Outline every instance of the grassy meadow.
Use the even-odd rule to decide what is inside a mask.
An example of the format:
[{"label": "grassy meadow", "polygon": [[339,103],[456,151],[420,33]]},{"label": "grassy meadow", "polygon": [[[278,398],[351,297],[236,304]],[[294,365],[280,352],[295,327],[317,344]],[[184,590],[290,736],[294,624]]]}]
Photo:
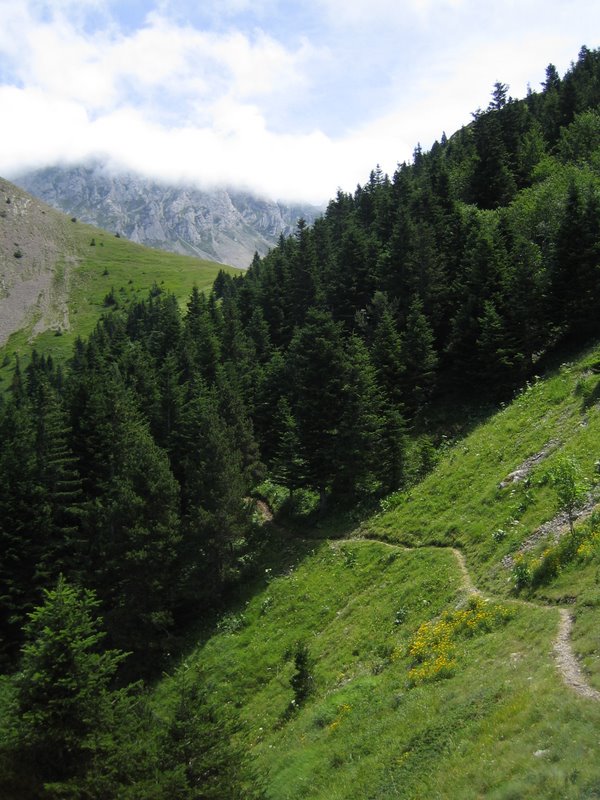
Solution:
[{"label": "grassy meadow", "polygon": [[[600,434],[599,384],[600,348],[594,348],[532,384],[463,439],[443,447],[436,468],[420,483],[383,501],[382,510],[341,539],[310,539],[276,528],[280,540],[271,547],[247,596],[239,597],[188,652],[177,671],[206,684],[216,704],[237,721],[237,737],[271,800],[339,800],[404,798],[443,799],[600,798],[600,704],[581,697],[565,685],[552,652],[560,621],[557,603],[568,606],[574,618],[573,645],[589,685],[600,688],[600,554],[595,518],[581,519],[576,526],[576,549],[565,553],[570,534],[535,542],[523,556],[534,575],[547,552],[562,547],[559,568],[541,580],[517,584],[514,564],[502,563],[505,556],[514,557],[533,532],[557,513],[556,493],[545,477],[555,461],[565,455],[577,458],[587,490],[594,491]],[[310,654],[310,691],[306,700],[294,705],[295,655],[302,643]],[[176,681],[166,676],[154,689],[157,713],[170,704]],[[543,450],[524,480],[499,488],[510,473]],[[471,596],[454,548],[465,554],[469,574],[486,599]]]},{"label": "grassy meadow", "polygon": [[32,345],[41,353],[50,354],[60,360],[69,358],[77,336],[88,337],[101,315],[109,310],[104,301],[112,289],[118,305],[123,307],[134,301],[145,299],[154,284],[165,290],[174,293],[183,308],[194,285],[203,291],[210,288],[220,269],[230,270],[233,274],[239,270],[216,263],[145,247],[86,224],[67,222],[71,249],[76,254],[74,265],[68,258],[58,264],[55,272],[53,296],[45,313],[50,319],[60,319],[58,308],[62,298],[67,297],[69,328],[64,330],[56,320],[50,329],[35,334],[36,326],[40,320],[40,314],[31,318],[27,326],[11,336],[7,343],[0,350],[0,388],[5,387],[10,380],[14,366],[15,352],[26,365]]},{"label": "grassy meadow", "polygon": [[[410,654],[420,633],[448,616],[471,613],[457,563],[451,550],[431,547],[409,550],[372,541],[296,542],[297,565],[287,558],[283,569],[266,565],[261,587],[246,601],[242,600],[219,620],[212,635],[190,652],[181,667],[191,681],[202,674],[215,703],[239,721],[237,736],[265,786],[269,798],[353,799],[358,798],[564,798],[595,797],[595,787],[600,787],[600,766],[596,758],[600,705],[580,700],[562,684],[551,653],[558,622],[557,610],[526,606],[514,601],[482,603],[483,624],[451,634],[449,666],[437,676],[434,668],[424,680],[415,675],[438,645],[420,661]],[[311,656],[312,690],[306,702],[293,710],[294,654],[301,640]],[[158,713],[175,685],[168,677],[156,688],[155,701]],[[500,608],[503,618],[486,622],[485,615]]]}]

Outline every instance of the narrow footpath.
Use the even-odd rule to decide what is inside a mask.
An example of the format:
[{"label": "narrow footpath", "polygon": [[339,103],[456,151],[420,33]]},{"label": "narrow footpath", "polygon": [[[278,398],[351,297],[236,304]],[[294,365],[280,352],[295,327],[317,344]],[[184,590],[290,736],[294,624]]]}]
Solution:
[{"label": "narrow footpath", "polygon": [[[553,651],[558,671],[563,681],[567,687],[582,697],[600,702],[600,692],[588,684],[571,645],[571,634],[573,623],[573,617],[567,608],[515,598],[510,598],[510,602],[525,606],[538,608],[551,612],[558,612],[559,618],[559,625],[558,632],[553,644]],[[475,585],[468,569],[464,555],[459,549],[452,547],[435,546],[439,549],[446,549],[451,551],[455,558],[462,577],[461,587],[467,595],[485,596]],[[395,545],[389,542],[385,542],[373,537],[357,537],[335,541],[342,543],[350,543],[358,541],[372,541],[402,550],[411,550],[423,548],[411,548],[404,545]],[[485,598],[492,600],[497,598]]]},{"label": "narrow footpath", "polygon": [[[571,635],[573,624],[573,618],[568,608],[514,598],[510,598],[511,602],[530,607],[538,608],[550,612],[557,612],[559,616],[559,625],[557,634],[553,644],[553,651],[558,671],[565,685],[580,696],[600,703],[600,692],[587,682],[571,644]],[[464,553],[455,547],[437,545],[437,549],[451,550],[461,574],[461,588],[468,595],[486,596],[476,586],[468,569]],[[424,548],[412,548],[405,545],[396,544],[372,537],[358,537],[329,540],[332,545],[350,544],[360,541],[371,541],[398,550],[415,550]],[[257,504],[257,510],[266,524],[277,524],[278,529],[283,530],[279,524],[274,522],[274,516],[268,504],[260,499]],[[486,598],[492,600],[501,598]],[[508,598],[502,598],[503,602]]]}]

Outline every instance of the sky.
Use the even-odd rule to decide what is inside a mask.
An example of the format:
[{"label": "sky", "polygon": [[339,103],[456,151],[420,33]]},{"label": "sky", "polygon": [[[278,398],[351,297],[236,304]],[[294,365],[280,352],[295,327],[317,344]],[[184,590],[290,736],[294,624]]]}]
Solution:
[{"label": "sky", "polygon": [[9,179],[23,171],[56,164],[80,163],[92,159],[118,171],[130,170],[165,182],[243,188],[279,200],[323,204],[340,189],[351,193],[378,164],[390,175],[402,161],[410,161],[416,144],[426,150],[445,132],[448,136],[471,119],[471,113],[488,105],[494,81],[505,82],[516,99],[539,89],[549,62],[563,75],[584,44],[594,50],[600,43],[590,38],[600,32],[599,0],[375,0],[105,0],[0,0],[0,175]]}]

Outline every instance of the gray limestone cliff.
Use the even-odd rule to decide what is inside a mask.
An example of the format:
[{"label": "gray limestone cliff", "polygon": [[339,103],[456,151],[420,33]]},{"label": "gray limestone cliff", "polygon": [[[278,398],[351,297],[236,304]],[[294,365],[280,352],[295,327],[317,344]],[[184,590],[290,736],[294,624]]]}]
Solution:
[{"label": "gray limestone cliff", "polygon": [[293,232],[300,217],[311,223],[321,211],[312,206],[291,206],[259,198],[247,192],[219,188],[207,190],[181,185],[167,185],[142,177],[129,174],[114,174],[97,165],[69,167],[51,167],[20,175],[13,182],[43,201],[80,220],[119,234],[133,241],[149,246],[208,259],[244,268],[249,265],[256,250],[261,256],[276,244],[280,234],[288,235]]}]

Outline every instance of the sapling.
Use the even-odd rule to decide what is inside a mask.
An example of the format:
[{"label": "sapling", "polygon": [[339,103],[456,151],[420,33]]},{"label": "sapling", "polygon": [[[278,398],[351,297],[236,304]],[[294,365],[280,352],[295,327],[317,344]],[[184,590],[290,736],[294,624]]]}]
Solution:
[{"label": "sapling", "polygon": [[548,473],[551,484],[555,490],[558,509],[567,515],[571,536],[573,533],[573,528],[577,509],[587,496],[588,485],[582,475],[578,462],[572,457],[562,457]]}]

